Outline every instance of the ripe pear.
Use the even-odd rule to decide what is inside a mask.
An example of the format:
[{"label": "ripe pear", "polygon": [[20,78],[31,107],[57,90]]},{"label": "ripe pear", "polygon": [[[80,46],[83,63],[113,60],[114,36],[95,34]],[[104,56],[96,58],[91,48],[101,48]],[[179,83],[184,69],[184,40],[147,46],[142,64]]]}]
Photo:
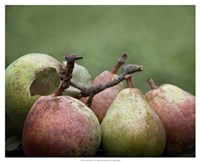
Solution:
[{"label": "ripe pear", "polygon": [[153,108],[160,118],[166,130],[167,139],[165,151],[165,154],[169,156],[175,156],[179,155],[184,152],[192,146],[195,145],[195,96],[187,92],[176,86],[169,84],[164,84],[158,87],[157,86],[151,78],[148,82],[153,90],[148,91],[145,95],[149,105]]},{"label": "ripe pear", "polygon": [[[92,103],[90,107],[96,115],[99,120],[100,124],[103,119],[109,107],[115,98],[118,94],[124,87],[123,83],[122,82],[112,87],[106,89],[97,94],[93,97]],[[98,75],[92,82],[92,85],[97,85],[105,83],[115,79],[118,77],[117,72],[120,66],[125,63],[126,58],[127,60],[127,55],[125,54],[123,54],[119,59],[117,63],[114,68],[110,71],[107,70]],[[87,98],[83,98],[85,97],[81,98],[81,101],[85,103],[87,102]]]},{"label": "ripe pear", "polygon": [[[22,132],[24,122],[28,112],[35,101],[40,97],[40,93],[44,95],[52,93],[57,88],[60,83],[59,72],[61,69],[62,65],[59,61],[52,57],[46,54],[36,53],[27,54],[22,56],[16,60],[6,68],[6,73],[5,71],[6,77],[6,112],[8,116],[11,121],[15,126],[16,130],[16,134],[21,134]],[[53,75],[56,74],[56,77]]]},{"label": "ripe pear", "polygon": [[108,156],[160,156],[164,149],[166,141],[166,137],[165,130],[158,116],[149,106],[143,94],[139,89],[130,87],[131,88],[126,88],[119,93],[109,108],[101,124],[102,132],[102,147],[107,157]]},{"label": "ripe pear", "polygon": [[90,108],[89,108],[83,103],[79,100],[69,96],[54,96],[50,95],[48,96],[42,96],[35,102],[27,116],[23,130],[22,143],[25,155],[28,156],[40,157],[69,156],[94,156],[98,149],[101,141],[101,127],[97,118]]}]

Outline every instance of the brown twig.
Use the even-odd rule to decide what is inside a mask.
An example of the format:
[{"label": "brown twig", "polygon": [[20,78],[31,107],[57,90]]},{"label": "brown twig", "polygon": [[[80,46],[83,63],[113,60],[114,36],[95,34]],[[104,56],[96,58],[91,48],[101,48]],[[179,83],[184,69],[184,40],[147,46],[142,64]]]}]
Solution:
[{"label": "brown twig", "polygon": [[127,57],[127,54],[124,53],[118,60],[118,61],[114,67],[111,71],[111,73],[116,74],[118,70],[121,66],[122,65],[124,64],[127,59],[128,55]]},{"label": "brown twig", "polygon": [[69,55],[65,55],[65,58],[67,62],[65,69],[62,69],[60,73],[61,79],[62,81],[60,85],[56,91],[55,96],[57,96],[62,95],[63,91],[68,88],[69,88],[71,79],[72,78],[72,74],[74,67],[75,61],[84,58],[79,56],[76,54],[67,54]]},{"label": "brown twig", "polygon": [[92,102],[93,97],[98,93],[106,89],[107,88],[114,86],[118,84],[125,79],[126,79],[126,75],[128,75],[136,72],[143,71],[143,66],[139,65],[131,64],[127,64],[129,65],[125,65],[122,69],[122,75],[119,76],[113,80],[110,81],[104,84],[94,85],[93,85],[89,87],[85,87],[77,84],[71,81],[70,84],[74,87],[80,90],[81,92],[82,97],[86,97],[89,96],[88,100],[86,104],[86,105],[90,106]]}]

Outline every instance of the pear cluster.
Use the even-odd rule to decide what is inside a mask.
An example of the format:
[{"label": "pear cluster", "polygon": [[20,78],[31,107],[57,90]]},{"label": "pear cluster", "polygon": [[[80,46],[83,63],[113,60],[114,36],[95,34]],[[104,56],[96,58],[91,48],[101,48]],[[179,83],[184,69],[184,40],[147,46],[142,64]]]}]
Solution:
[{"label": "pear cluster", "polygon": [[[147,157],[170,156],[179,156],[191,148],[195,146],[195,96],[172,84],[163,84],[159,88],[151,78],[147,81],[151,88],[145,95],[140,89],[134,87],[132,83],[131,76],[133,73],[143,71],[143,66],[134,64],[124,64],[127,59],[126,53],[121,56],[112,70],[106,70],[100,74],[92,81],[91,76],[87,69],[75,62],[83,58],[75,54],[66,55],[63,63],[49,55],[38,53],[32,53],[22,56],[16,60],[6,68],[6,151],[12,151],[22,148],[24,155],[31,157],[93,157],[97,156],[112,157]],[[122,65],[122,70],[121,74],[117,74],[118,70]],[[126,83],[122,83],[125,79]]]}]

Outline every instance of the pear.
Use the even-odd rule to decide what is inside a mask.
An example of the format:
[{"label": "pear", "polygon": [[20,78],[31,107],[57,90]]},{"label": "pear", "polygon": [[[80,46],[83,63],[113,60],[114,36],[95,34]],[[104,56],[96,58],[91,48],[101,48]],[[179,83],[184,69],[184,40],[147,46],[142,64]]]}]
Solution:
[{"label": "pear", "polygon": [[[118,94],[124,87],[122,82],[112,87],[106,89],[99,93],[95,95],[92,101],[92,103],[90,107],[94,112],[98,118],[100,123],[103,119],[109,107],[115,98]],[[112,73],[108,71],[104,71],[94,79],[92,83],[93,85],[97,85],[108,82],[112,80],[113,80],[119,76],[116,74],[112,74]]]},{"label": "pear", "polygon": [[[115,98],[118,94],[124,87],[122,82],[112,87],[106,89],[95,95],[92,101],[92,103],[90,107],[96,115],[99,120],[100,124],[103,119],[107,111],[107,110]],[[126,58],[127,60],[127,55],[125,54],[123,54],[119,59],[117,63],[111,71],[105,70],[107,71],[104,71],[100,74],[92,81],[92,85],[97,85],[105,83],[115,79],[118,78],[117,72],[120,66],[125,63]],[[85,103],[87,102],[87,98],[81,98],[81,101]]]},{"label": "pear", "polygon": [[20,57],[11,64],[6,68],[5,76],[6,80],[6,112],[9,118],[13,124],[15,128],[16,134],[21,134],[22,132],[24,122],[28,112],[33,104],[41,95],[45,95],[50,94],[57,88],[60,83],[60,78],[58,73],[59,73],[63,65],[57,60],[51,56],[46,54],[38,53],[30,53]]},{"label": "pear", "polygon": [[102,132],[102,147],[104,150],[106,156],[113,156],[117,157],[122,156],[160,156],[164,149],[166,141],[166,137],[165,130],[158,116],[149,106],[144,96],[140,90],[136,88],[132,88],[130,83],[128,83],[129,87],[121,91],[117,96],[109,108],[101,124]]},{"label": "pear", "polygon": [[167,139],[165,151],[164,151],[167,156],[176,156],[181,154],[195,145],[195,96],[189,93],[174,85],[170,84],[164,84],[158,87],[157,86],[152,79],[149,79],[148,82],[153,90],[148,91],[145,95],[149,105],[153,108],[160,118],[166,130]]},{"label": "pear", "polygon": [[34,104],[29,112],[25,122],[23,131],[22,140],[22,144],[24,152],[26,156],[43,157],[80,156],[94,156],[96,153],[101,141],[101,127],[99,122],[92,110],[79,100],[69,96],[56,96],[50,95],[48,96],[41,96]]}]

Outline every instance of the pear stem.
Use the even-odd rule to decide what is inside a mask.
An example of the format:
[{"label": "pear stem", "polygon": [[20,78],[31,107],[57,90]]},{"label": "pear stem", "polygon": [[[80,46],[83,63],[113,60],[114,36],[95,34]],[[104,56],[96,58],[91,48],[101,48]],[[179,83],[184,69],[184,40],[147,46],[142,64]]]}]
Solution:
[{"label": "pear stem", "polygon": [[127,57],[127,54],[124,53],[118,60],[118,61],[114,67],[111,71],[112,74],[116,74],[119,69],[121,66],[122,65],[124,64],[127,59],[128,55]]},{"label": "pear stem", "polygon": [[143,67],[139,65],[131,64],[128,65],[124,66],[122,69],[122,74],[116,78],[106,83],[97,85],[93,85],[89,87],[85,87],[77,84],[71,81],[72,82],[70,82],[72,86],[80,90],[81,92],[82,97],[86,97],[89,96],[88,100],[86,104],[89,108],[92,102],[93,97],[98,93],[106,89],[107,88],[114,86],[118,84],[125,79],[126,79],[126,76],[136,72],[143,71]]},{"label": "pear stem", "polygon": [[155,89],[159,88],[158,87],[154,81],[153,79],[148,79],[147,81],[150,86],[152,90]]},{"label": "pear stem", "polygon": [[132,77],[129,73],[129,75],[126,75],[125,77],[128,89],[129,88],[133,88],[134,86],[132,81]]},{"label": "pear stem", "polygon": [[82,57],[81,57],[76,54],[67,54],[69,55],[65,55],[65,58],[67,62],[65,69],[62,69],[60,73],[60,76],[62,81],[60,85],[56,91],[55,96],[57,96],[62,95],[63,91],[67,88],[69,88],[71,79],[72,77],[72,75],[74,67],[75,61],[84,58]]}]

